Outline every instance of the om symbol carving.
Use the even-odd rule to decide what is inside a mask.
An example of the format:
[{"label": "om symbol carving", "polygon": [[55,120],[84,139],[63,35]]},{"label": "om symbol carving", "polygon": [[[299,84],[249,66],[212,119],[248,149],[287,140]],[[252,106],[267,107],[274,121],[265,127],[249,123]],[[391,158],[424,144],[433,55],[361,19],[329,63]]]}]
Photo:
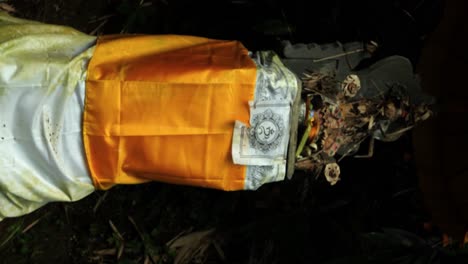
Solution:
[{"label": "om symbol carving", "polygon": [[254,148],[266,153],[267,152],[276,149],[280,143],[283,137],[284,133],[284,125],[281,116],[272,112],[271,109],[267,109],[262,113],[255,115],[252,120],[252,126],[250,132],[250,145]]},{"label": "om symbol carving", "polygon": [[269,143],[276,138],[275,137],[275,136],[278,130],[276,125],[272,122],[269,120],[267,120],[262,122],[256,126],[256,130],[257,130],[255,134],[257,138],[257,140],[261,141],[263,143]]}]

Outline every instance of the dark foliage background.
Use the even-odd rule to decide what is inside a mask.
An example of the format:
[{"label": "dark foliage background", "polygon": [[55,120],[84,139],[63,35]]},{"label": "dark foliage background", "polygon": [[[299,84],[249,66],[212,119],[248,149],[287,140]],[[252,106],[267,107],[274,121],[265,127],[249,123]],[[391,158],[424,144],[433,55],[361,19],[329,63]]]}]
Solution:
[{"label": "dark foliage background", "polygon": [[[394,143],[377,143],[374,158],[363,160],[348,158],[342,162],[342,182],[331,188],[323,178],[316,179],[298,172],[293,180],[264,186],[256,192],[227,192],[155,183],[133,186],[118,186],[107,192],[97,192],[79,202],[51,204],[27,216],[2,222],[0,226],[0,263],[144,263],[146,255],[158,256],[155,262],[171,263],[177,253],[166,247],[167,242],[184,230],[198,231],[215,228],[217,233],[213,239],[219,247],[210,246],[202,262],[208,263],[466,263],[466,252],[441,246],[441,232],[436,228],[426,228],[431,219],[422,202],[414,163],[411,136],[407,134]],[[417,65],[424,39],[436,26],[442,13],[443,3],[438,0],[399,1],[395,0],[333,0],[327,1],[307,0],[228,0],[159,0],[147,1],[125,0],[16,0],[7,2],[17,9],[16,15],[45,22],[68,25],[92,34],[144,33],[149,34],[187,34],[216,38],[241,40],[250,50],[271,49],[279,50],[281,40],[323,43],[337,41],[376,40],[381,48],[376,58],[397,54],[409,57]],[[125,249],[119,261],[113,254],[102,254],[98,250],[119,248],[122,242],[109,224],[110,219],[125,241]]]}]

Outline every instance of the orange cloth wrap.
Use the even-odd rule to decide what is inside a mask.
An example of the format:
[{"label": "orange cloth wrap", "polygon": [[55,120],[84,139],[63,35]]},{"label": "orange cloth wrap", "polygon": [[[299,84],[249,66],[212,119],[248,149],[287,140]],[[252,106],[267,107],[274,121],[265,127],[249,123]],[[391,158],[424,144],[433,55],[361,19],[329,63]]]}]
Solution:
[{"label": "orange cloth wrap", "polygon": [[88,69],[83,127],[83,135],[88,164],[97,189],[107,189],[116,184],[135,184],[154,180],[164,182],[229,190],[244,189],[245,167],[233,164],[231,154],[232,135],[235,119],[249,124],[249,110],[248,101],[253,99],[256,79],[256,65],[250,58],[247,51],[239,42],[214,40],[195,37],[167,35],[157,36],[101,36]]}]

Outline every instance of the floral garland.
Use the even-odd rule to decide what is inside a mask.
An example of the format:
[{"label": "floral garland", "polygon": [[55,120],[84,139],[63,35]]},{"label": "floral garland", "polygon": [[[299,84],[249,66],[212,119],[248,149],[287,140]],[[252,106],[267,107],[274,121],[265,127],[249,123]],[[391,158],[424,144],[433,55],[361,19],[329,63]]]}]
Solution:
[{"label": "floral garland", "polygon": [[338,161],[347,156],[353,155],[359,148],[360,144],[368,138],[386,141],[393,141],[416,124],[430,117],[432,113],[428,104],[412,104],[409,96],[405,87],[397,83],[391,84],[387,92],[374,98],[365,98],[356,96],[361,89],[361,82],[358,75],[350,74],[341,82],[336,80],[335,76],[316,72],[305,74],[303,80],[304,91],[302,95],[306,106],[306,116],[303,124],[304,132],[296,154],[296,169],[308,171],[317,177],[323,174],[331,185],[335,185],[340,179],[340,168],[335,157],[340,156]]}]

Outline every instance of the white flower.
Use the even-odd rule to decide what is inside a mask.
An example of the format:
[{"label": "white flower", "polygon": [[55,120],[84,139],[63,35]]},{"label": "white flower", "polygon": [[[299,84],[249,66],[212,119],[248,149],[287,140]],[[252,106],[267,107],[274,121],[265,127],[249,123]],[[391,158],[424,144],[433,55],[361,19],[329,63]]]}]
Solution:
[{"label": "white flower", "polygon": [[331,185],[335,185],[340,179],[339,177],[340,175],[340,168],[338,164],[336,163],[330,163],[325,166],[325,176],[327,180]]},{"label": "white flower", "polygon": [[353,97],[357,94],[361,87],[361,83],[359,78],[358,76],[354,74],[351,74],[346,77],[341,86],[346,97]]}]

